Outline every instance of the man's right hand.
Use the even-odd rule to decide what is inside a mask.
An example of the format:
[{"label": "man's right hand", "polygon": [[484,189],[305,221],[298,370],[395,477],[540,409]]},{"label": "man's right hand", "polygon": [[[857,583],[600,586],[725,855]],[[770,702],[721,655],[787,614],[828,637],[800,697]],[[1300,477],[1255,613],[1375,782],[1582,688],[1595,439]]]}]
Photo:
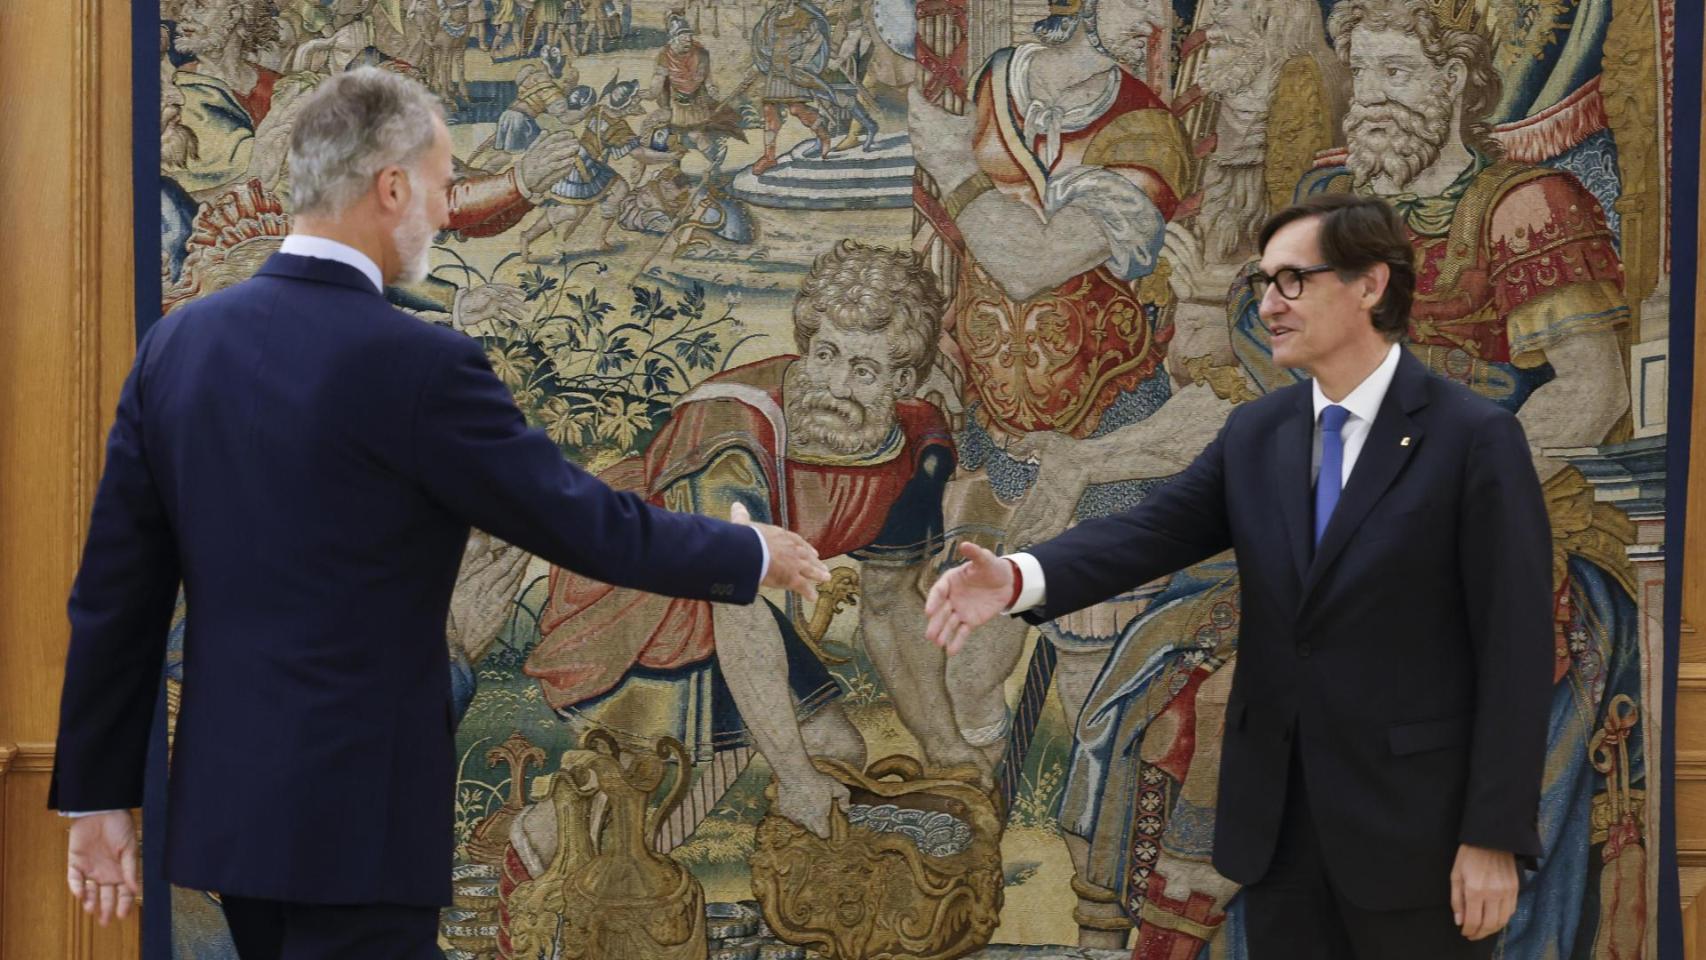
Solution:
[{"label": "man's right hand", "polygon": [[730,522],[755,528],[764,539],[769,553],[769,565],[761,586],[790,590],[800,594],[806,601],[815,603],[817,599],[816,584],[829,581],[830,575],[829,569],[819,558],[814,547],[796,533],[774,525],[753,522],[746,507],[738,502],[731,505]]},{"label": "man's right hand", "polygon": [[1010,562],[973,543],[965,542],[960,545],[959,552],[968,561],[943,575],[932,588],[926,601],[927,639],[945,648],[951,656],[962,649],[971,630],[984,624],[1007,609],[1013,591],[1015,574]]},{"label": "man's right hand", "polygon": [[91,814],[74,819],[69,830],[69,841],[67,881],[73,897],[80,902],[85,912],[96,916],[101,925],[106,925],[114,915],[121,919],[125,918],[140,895],[137,844],[134,825],[129,811],[118,810]]}]

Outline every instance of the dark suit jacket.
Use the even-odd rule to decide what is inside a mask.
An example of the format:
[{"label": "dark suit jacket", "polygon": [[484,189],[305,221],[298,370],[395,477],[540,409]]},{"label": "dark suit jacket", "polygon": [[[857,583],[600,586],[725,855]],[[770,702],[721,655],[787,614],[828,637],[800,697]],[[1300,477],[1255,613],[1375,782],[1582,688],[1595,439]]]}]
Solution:
[{"label": "dark suit jacket", "polygon": [[279,254],[255,278],[172,313],[147,332],[121,397],[82,563],[69,604],[72,629],[51,803],[69,811],[140,805],[147,735],[180,578],[187,598],[182,697],[170,777],[167,873],[179,885],[253,897],[323,903],[445,904],[450,901],[454,751],[445,624],[451,593],[471,524],[589,578],[671,595],[745,603],[754,598],[763,552],[753,533],[713,519],[665,512],[613,491],[569,462],[541,432],[529,428],[475,340],[392,309],[358,270],[336,262]]},{"label": "dark suit jacket", "polygon": [[1548,517],[1522,429],[1515,417],[1458,385],[1433,376],[1406,351],[1320,545],[1313,549],[1311,458],[1314,423],[1310,383],[1297,384],[1236,408],[1217,437],[1181,475],[1129,512],[1085,523],[1032,550],[1045,571],[1046,606],[1025,614],[1034,623],[1062,615],[1232,547],[1242,583],[1239,661],[1228,705],[1220,775],[1213,865],[1226,877],[1247,885],[1264,877],[1273,853],[1296,743],[1325,860],[1342,895],[1368,909],[1412,908],[1448,902],[1450,871],[1460,842],[1538,857],[1537,816],[1553,670],[1552,551]]}]

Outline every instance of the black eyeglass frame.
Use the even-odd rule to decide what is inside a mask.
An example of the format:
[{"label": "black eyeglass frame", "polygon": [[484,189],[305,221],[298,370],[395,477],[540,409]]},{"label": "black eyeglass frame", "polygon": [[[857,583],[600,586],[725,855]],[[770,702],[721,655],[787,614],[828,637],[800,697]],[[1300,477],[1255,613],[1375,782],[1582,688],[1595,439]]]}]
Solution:
[{"label": "black eyeglass frame", "polygon": [[[1319,264],[1307,267],[1283,267],[1271,275],[1253,267],[1243,279],[1255,300],[1260,301],[1265,295],[1267,285],[1275,287],[1283,299],[1296,300],[1303,295],[1305,281],[1309,275],[1335,270],[1331,264]],[[1295,276],[1296,294],[1287,294],[1285,285],[1280,282],[1280,277],[1288,274]]]}]

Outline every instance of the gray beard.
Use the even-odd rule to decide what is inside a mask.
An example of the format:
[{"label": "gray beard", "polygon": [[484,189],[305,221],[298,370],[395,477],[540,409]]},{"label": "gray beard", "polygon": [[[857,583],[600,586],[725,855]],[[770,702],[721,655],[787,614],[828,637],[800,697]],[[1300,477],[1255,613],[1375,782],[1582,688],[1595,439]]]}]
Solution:
[{"label": "gray beard", "polygon": [[424,281],[430,271],[430,247],[423,244],[416,255],[405,262],[398,279],[399,284],[410,285]]},{"label": "gray beard", "polygon": [[1054,32],[1038,30],[1034,25],[1031,33],[1035,40],[1048,47],[1059,47],[1069,42],[1076,37],[1079,30],[1083,29],[1082,21],[1074,15],[1069,27]]},{"label": "gray beard", "polygon": [[237,23],[225,24],[223,30],[216,25],[193,24],[198,28],[194,36],[176,35],[173,39],[173,48],[178,53],[198,58],[203,55],[218,53],[229,39],[230,33],[238,28]]},{"label": "gray beard", "polygon": [[408,219],[396,228],[392,238],[402,265],[397,282],[405,285],[418,283],[425,279],[430,269],[430,257],[431,243],[435,232],[425,216],[425,193],[417,193],[417,205],[411,210]]},{"label": "gray beard", "polygon": [[1205,62],[1198,81],[1206,94],[1225,97],[1240,93],[1256,82],[1265,65],[1265,54],[1259,47],[1244,43],[1231,43],[1217,55],[1212,54]]},{"label": "gray beard", "polygon": [[857,401],[836,399],[824,389],[807,381],[804,377],[791,374],[785,396],[785,416],[791,443],[846,456],[876,452],[887,438],[895,423],[894,398],[888,396],[878,410],[861,406]]},{"label": "gray beard", "polygon": [[1268,214],[1264,170],[1261,164],[1220,164],[1212,161],[1205,172],[1203,205],[1204,217],[1203,236],[1212,262],[1228,262],[1242,250],[1253,248],[1261,226]]},{"label": "gray beard", "polygon": [[[1357,187],[1365,187],[1378,177],[1389,177],[1401,190],[1438,159],[1447,136],[1451,115],[1451,104],[1438,100],[1418,110],[1389,101],[1369,107],[1353,103],[1346,115],[1344,123],[1348,149],[1347,166]],[[1369,135],[1365,128],[1378,120],[1384,120],[1389,132]]]}]

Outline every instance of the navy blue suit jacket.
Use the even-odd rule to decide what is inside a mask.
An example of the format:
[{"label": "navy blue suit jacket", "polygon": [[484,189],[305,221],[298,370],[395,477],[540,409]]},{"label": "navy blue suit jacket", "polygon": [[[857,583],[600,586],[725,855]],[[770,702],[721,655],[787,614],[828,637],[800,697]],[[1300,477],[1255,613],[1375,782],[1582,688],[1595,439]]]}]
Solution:
[{"label": "navy blue suit jacket", "polygon": [[1213,859],[1220,874],[1247,885],[1267,873],[1297,753],[1326,863],[1343,896],[1372,911],[1446,904],[1452,863],[1461,842],[1533,857],[1541,854],[1537,818],[1554,663],[1552,542],[1548,517],[1522,428],[1514,416],[1463,387],[1434,376],[1406,350],[1318,549],[1313,544],[1311,455],[1314,421],[1311,384],[1296,384],[1236,408],[1217,437],[1184,472],[1133,510],[1084,524],[1030,551],[1044,567],[1047,605],[1024,615],[1034,622],[1050,620],[1233,547],[1241,582],[1239,649],[1223,739]]},{"label": "navy blue suit jacket", "polygon": [[121,396],[81,566],[69,604],[72,631],[50,803],[67,811],[139,806],[150,719],[180,579],[187,601],[182,697],[170,777],[166,857],[168,878],[184,886],[252,897],[319,903],[447,904],[450,900],[454,751],[445,622],[469,526],[476,526],[565,568],[611,583],[682,597],[745,603],[755,597],[763,550],[752,532],[717,520],[656,509],[576,468],[541,432],[529,428],[475,340],[394,310],[358,270],[337,262],[279,254],[252,279],[165,316],[145,336]]}]

